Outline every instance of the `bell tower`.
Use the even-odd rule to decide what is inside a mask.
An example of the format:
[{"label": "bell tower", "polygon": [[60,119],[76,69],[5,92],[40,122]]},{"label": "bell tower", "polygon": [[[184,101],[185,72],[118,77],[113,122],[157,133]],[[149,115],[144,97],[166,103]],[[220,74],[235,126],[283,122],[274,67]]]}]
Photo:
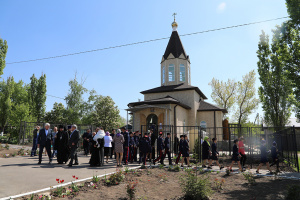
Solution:
[{"label": "bell tower", "polygon": [[191,85],[190,70],[190,62],[189,57],[186,53],[183,46],[178,33],[177,31],[178,25],[175,18],[176,14],[176,13],[173,14],[174,18],[174,22],[170,25],[172,25],[172,33],[166,49],[161,62],[161,85],[163,86],[183,84],[186,85]]}]

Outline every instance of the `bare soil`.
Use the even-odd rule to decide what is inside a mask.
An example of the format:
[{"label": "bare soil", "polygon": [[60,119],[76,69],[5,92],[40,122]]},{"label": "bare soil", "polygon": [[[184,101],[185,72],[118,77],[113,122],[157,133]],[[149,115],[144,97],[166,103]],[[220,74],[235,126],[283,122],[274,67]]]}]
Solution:
[{"label": "bare soil", "polygon": [[[137,182],[135,199],[170,199],[168,200],[184,199],[182,189],[180,185],[180,177],[186,175],[186,171],[175,172],[171,172],[166,169],[161,169],[156,168],[147,170],[148,169],[136,170],[133,174],[133,172],[124,173],[125,177],[125,181],[119,184],[120,185],[107,186],[100,180],[96,188],[89,186],[91,181],[80,184],[80,188],[77,194],[70,196],[65,196],[64,198],[52,197],[52,199],[74,199],[78,200],[91,199],[114,199],[118,200],[125,199],[129,199],[126,190],[128,182]],[[214,172],[208,173],[209,172],[200,174],[198,178],[204,178],[208,176],[210,181],[211,186],[214,192],[209,198],[215,200],[231,199],[244,200],[268,200],[283,199],[289,185],[296,184],[300,184],[300,180],[275,179],[275,177],[255,177],[256,184],[252,185],[240,174],[232,174],[228,176],[223,173]],[[215,186],[215,182],[223,180],[224,184],[222,185],[222,189],[217,189]],[[41,194],[35,195],[34,199],[38,199]],[[30,199],[30,196],[21,199]]]}]

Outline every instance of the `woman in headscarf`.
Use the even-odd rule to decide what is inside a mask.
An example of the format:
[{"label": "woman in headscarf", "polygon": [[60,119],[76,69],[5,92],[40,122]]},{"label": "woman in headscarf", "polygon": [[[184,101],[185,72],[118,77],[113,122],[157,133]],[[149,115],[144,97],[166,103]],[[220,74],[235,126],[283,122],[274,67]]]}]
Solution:
[{"label": "woman in headscarf", "polygon": [[93,166],[101,166],[102,164],[103,158],[102,151],[101,151],[103,147],[102,144],[99,144],[99,141],[104,138],[105,134],[103,129],[101,128],[97,128],[98,132],[93,136],[92,149],[92,153],[90,161],[90,165]]},{"label": "woman in headscarf", "polygon": [[63,164],[63,162],[67,162],[69,158],[69,150],[68,146],[69,136],[65,129],[63,125],[60,125],[59,128],[58,132],[55,137],[55,147],[57,150],[57,160],[58,164]]},{"label": "woman in headscarf", "polygon": [[[202,144],[202,157],[203,163],[202,167],[206,167],[206,163],[209,162],[210,162],[210,153],[211,155],[210,148],[209,137],[207,136],[204,137],[204,142]],[[207,168],[211,168],[209,165]]]},{"label": "woman in headscarf", "polygon": [[112,142],[112,137],[111,137],[109,132],[108,131],[105,133],[104,140],[104,155],[106,158],[106,163],[108,163],[108,159],[111,154]]},{"label": "woman in headscarf", "polygon": [[125,141],[120,129],[118,129],[117,132],[114,137],[112,142],[114,142],[115,146],[115,150],[117,163],[117,167],[122,166],[121,161],[122,163],[123,151],[123,144]]}]

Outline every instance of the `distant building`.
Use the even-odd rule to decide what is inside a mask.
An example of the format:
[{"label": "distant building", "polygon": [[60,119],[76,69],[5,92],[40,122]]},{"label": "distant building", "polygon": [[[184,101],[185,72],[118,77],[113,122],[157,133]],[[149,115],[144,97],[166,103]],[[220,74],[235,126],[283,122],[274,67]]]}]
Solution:
[{"label": "distant building", "polygon": [[[128,104],[128,110],[133,116],[133,131],[140,130],[142,124],[148,127],[155,125],[160,129],[165,125],[184,126],[198,126],[214,128],[215,127],[222,127],[223,114],[227,112],[226,109],[213,105],[205,101],[207,98],[199,88],[191,85],[191,72],[190,59],[185,51],[177,31],[178,25],[175,20],[172,24],[173,30],[168,44],[164,54],[161,60],[161,86],[146,90],[141,92],[144,96],[144,101],[132,102]],[[217,135],[222,135],[222,129],[215,129],[215,132],[218,131]]]}]

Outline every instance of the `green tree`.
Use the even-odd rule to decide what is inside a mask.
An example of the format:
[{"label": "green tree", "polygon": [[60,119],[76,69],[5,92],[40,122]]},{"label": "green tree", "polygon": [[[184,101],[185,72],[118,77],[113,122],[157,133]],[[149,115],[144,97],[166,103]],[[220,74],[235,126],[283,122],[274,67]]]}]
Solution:
[{"label": "green tree", "polygon": [[45,112],[46,104],[45,106],[46,100],[46,93],[47,89],[46,80],[46,75],[44,74],[42,74],[38,81],[37,88],[36,105],[36,111],[37,121],[39,122],[43,119]]},{"label": "green tree", "polygon": [[[236,102],[236,96],[237,82],[233,81],[235,80],[228,79],[228,81],[226,82],[220,81],[214,78],[213,78],[211,82],[209,84],[212,88],[212,92],[211,96],[214,102],[219,106],[225,108],[229,113],[229,110],[233,107]],[[226,118],[226,115],[224,115],[224,118]]]},{"label": "green tree", "polygon": [[66,100],[69,123],[80,123],[83,116],[84,116],[86,105],[87,105],[85,101],[84,100],[83,96],[88,90],[83,86],[84,82],[85,81],[81,81],[81,83],[79,83],[75,73],[75,77],[74,79],[69,81],[69,85],[70,87],[69,92],[65,99]]},{"label": "green tree", "polygon": [[105,130],[109,130],[118,126],[118,123],[120,119],[120,112],[118,108],[112,98],[108,96],[103,96],[99,95],[95,101],[95,106],[94,110],[91,115],[93,123],[94,124],[98,126],[102,126],[104,129]]},{"label": "green tree", "polygon": [[18,82],[17,83],[12,80],[13,94],[12,92],[11,99],[12,105],[11,114],[9,122],[14,126],[18,126],[20,123],[20,121],[28,120],[29,118],[29,109],[27,85],[26,86],[22,80],[21,80]]},{"label": "green tree", "polygon": [[68,120],[67,111],[62,103],[59,103],[55,102],[53,106],[53,109],[45,114],[45,121],[53,123],[59,123],[63,124],[68,123]]},{"label": "green tree", "polygon": [[298,25],[300,24],[300,1],[298,0],[286,0],[287,10],[289,14],[293,24]]},{"label": "green tree", "polygon": [[6,82],[3,80],[0,84],[0,121],[1,129],[4,133],[4,130],[5,126],[6,126],[11,114],[11,110],[12,106],[11,98],[13,91],[13,86],[12,81],[13,83],[13,77],[8,77]]},{"label": "green tree", "polygon": [[3,71],[6,65],[6,61],[5,60],[8,48],[7,41],[0,38],[0,78],[2,74],[3,76]]},{"label": "green tree", "polygon": [[259,101],[256,97],[256,92],[255,83],[256,79],[254,70],[252,70],[242,78],[242,82],[238,82],[237,96],[236,101],[237,99],[237,112],[236,110],[235,116],[239,124],[245,123],[247,120],[249,115],[251,114],[257,109]]},{"label": "green tree", "polygon": [[36,103],[35,99],[37,95],[37,90],[38,80],[35,76],[35,74],[33,74],[30,78],[30,82],[29,86],[27,90],[28,90],[28,96],[29,110],[29,114],[32,116],[34,116],[34,121],[36,121],[36,114],[35,109],[36,105],[35,101]]},{"label": "green tree", "polygon": [[257,55],[259,59],[258,63],[258,69],[259,77],[261,84],[259,88],[259,95],[262,105],[264,112],[264,121],[268,124],[275,127],[284,127],[288,122],[289,118],[291,115],[291,99],[293,95],[292,81],[288,78],[288,72],[285,68],[286,64],[290,58],[287,44],[282,40],[282,26],[278,26],[273,32],[273,38],[271,46],[269,43],[269,38],[263,31],[260,37],[260,41],[258,47]]}]

